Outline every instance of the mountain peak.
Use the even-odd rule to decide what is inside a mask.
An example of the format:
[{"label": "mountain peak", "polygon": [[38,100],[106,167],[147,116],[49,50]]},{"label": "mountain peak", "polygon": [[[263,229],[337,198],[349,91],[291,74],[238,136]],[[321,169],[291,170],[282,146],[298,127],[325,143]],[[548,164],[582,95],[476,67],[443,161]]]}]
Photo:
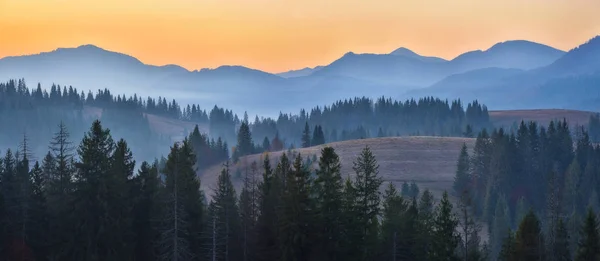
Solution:
[{"label": "mountain peak", "polygon": [[392,55],[399,55],[411,57],[420,57],[420,55],[416,54],[416,53],[409,49],[404,47],[401,47],[395,50],[390,53]]},{"label": "mountain peak", "polygon": [[409,49],[404,47],[401,47],[389,53],[389,55],[400,56],[412,58],[427,62],[444,62],[445,60],[441,58],[437,57],[432,57],[424,56],[420,55]]},{"label": "mountain peak", "polygon": [[509,41],[500,42],[495,44],[486,51],[487,52],[491,51],[515,49],[528,50],[543,50],[551,52],[564,52],[557,49],[546,45],[530,41],[524,40],[507,40]]}]

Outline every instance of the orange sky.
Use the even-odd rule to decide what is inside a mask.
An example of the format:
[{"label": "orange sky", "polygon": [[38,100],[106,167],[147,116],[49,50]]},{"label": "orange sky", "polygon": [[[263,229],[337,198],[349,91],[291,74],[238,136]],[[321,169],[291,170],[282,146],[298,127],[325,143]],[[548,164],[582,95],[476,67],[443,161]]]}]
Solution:
[{"label": "orange sky", "polygon": [[565,50],[572,48],[600,33],[600,1],[596,0],[0,0],[0,57],[49,51],[59,47],[73,47],[85,44],[93,44],[103,48],[132,55],[149,64],[179,64],[189,69],[212,68],[225,64],[246,66],[272,72],[276,72],[329,63],[349,51],[357,52],[386,53],[403,46],[422,54],[450,59],[463,52],[475,49],[485,49],[500,41],[514,39],[532,40]]}]

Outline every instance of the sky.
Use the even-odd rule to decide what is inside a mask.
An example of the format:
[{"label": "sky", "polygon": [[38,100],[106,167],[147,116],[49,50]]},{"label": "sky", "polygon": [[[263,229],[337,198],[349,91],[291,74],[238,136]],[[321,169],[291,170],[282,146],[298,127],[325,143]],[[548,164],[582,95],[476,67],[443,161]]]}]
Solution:
[{"label": "sky", "polygon": [[0,0],[0,57],[29,54],[50,51],[60,47],[74,47],[85,44],[93,44],[105,49],[132,55],[145,63],[157,65],[178,64],[188,69],[215,68],[221,65],[241,65],[270,72],[279,72],[328,64],[349,51],[357,53],[388,53],[399,47],[406,47],[420,54],[451,59],[466,51],[488,48],[500,41],[523,39],[546,44],[562,50],[569,50],[600,34],[600,22],[597,12],[600,8],[600,1],[594,0],[183,0]]}]

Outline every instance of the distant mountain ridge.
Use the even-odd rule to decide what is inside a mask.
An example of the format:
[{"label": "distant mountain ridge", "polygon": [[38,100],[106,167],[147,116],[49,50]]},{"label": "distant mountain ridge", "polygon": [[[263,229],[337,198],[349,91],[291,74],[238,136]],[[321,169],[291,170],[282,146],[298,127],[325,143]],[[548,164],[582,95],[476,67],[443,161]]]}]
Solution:
[{"label": "distant mountain ridge", "polygon": [[230,108],[239,113],[247,110],[250,115],[257,114],[274,117],[279,111],[291,112],[316,103],[327,104],[342,97],[357,96],[378,97],[384,95],[396,98],[407,98],[426,95],[441,96],[459,95],[464,101],[473,98],[502,97],[504,92],[514,92],[505,102],[496,98],[494,102],[484,102],[491,106],[495,104],[502,108],[509,107],[531,94],[519,95],[521,89],[534,94],[530,85],[541,86],[554,76],[566,75],[573,77],[582,74],[592,74],[600,70],[600,38],[596,37],[568,53],[542,44],[521,40],[507,41],[498,43],[483,51],[479,50],[462,54],[451,60],[420,55],[403,46],[387,54],[360,54],[348,52],[338,59],[326,65],[274,74],[238,65],[226,65],[211,69],[203,69],[191,71],[176,65],[157,66],[145,64],[134,57],[116,52],[108,51],[92,45],[84,45],[74,48],[59,48],[54,51],[24,56],[0,58],[0,80],[24,78],[30,83],[42,82],[42,86],[47,87],[51,84],[72,85],[81,90],[111,89],[112,93],[139,94],[177,99],[184,103],[196,103],[208,108],[216,104]]},{"label": "distant mountain ridge", "polygon": [[422,56],[409,49],[404,47],[401,47],[391,52],[390,55],[396,55],[401,56],[410,57],[424,61],[435,62],[446,62],[447,60],[437,57]]},{"label": "distant mountain ridge", "polygon": [[409,91],[405,96],[412,96],[433,95],[444,98],[453,98],[460,97],[466,99],[476,98],[494,109],[507,109],[518,108],[523,109],[546,108],[574,109],[600,111],[600,36],[597,36],[569,51],[548,65],[528,70],[518,71],[495,70],[491,71],[477,70],[460,75],[452,75],[438,82],[427,88]]}]

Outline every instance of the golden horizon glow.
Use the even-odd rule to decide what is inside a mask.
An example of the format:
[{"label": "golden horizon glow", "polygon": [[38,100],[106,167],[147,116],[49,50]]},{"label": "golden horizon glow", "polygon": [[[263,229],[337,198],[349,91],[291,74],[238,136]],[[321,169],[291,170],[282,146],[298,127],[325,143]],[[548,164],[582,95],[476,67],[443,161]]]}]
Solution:
[{"label": "golden horizon glow", "polygon": [[443,0],[306,0],[302,1],[284,0],[108,0],[101,1],[80,0],[0,0],[0,57],[31,54],[50,51],[60,47],[74,47],[86,44],[92,44],[107,50],[128,54],[145,63],[157,65],[176,64],[191,70],[217,67],[221,65],[241,65],[270,72],[279,72],[328,64],[347,52],[366,53],[388,53],[399,47],[405,47],[423,55],[451,59],[466,51],[489,48],[495,43],[508,40],[530,40],[567,51],[600,33],[597,11],[600,7],[600,1],[584,0],[455,0],[451,1]]}]

